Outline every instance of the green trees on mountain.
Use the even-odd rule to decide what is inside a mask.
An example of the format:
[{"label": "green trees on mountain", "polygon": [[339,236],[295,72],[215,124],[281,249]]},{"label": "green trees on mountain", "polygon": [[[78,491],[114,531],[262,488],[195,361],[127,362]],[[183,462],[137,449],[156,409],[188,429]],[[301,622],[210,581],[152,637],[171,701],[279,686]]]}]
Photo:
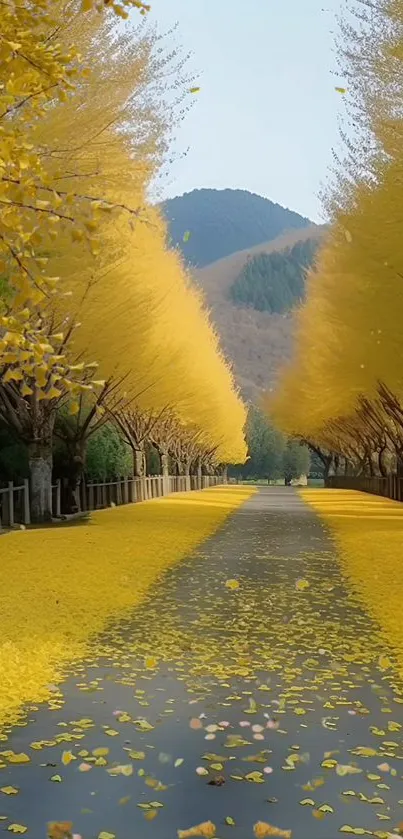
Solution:
[{"label": "green trees on mountain", "polygon": [[305,275],[307,270],[313,263],[318,244],[315,239],[307,239],[282,252],[262,253],[249,259],[230,289],[230,297],[234,303],[249,306],[260,311],[265,311],[282,314],[290,310],[293,306],[304,298],[305,282]]}]

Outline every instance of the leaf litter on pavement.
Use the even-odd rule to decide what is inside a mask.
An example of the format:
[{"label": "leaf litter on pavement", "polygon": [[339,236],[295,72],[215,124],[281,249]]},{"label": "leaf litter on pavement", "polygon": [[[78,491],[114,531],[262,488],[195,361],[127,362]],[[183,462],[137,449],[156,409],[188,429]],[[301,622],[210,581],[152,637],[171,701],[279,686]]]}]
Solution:
[{"label": "leaf litter on pavement", "polygon": [[[23,751],[1,750],[7,781],[0,790],[7,802],[21,801],[4,817],[7,831],[34,835],[27,824],[14,818],[24,812],[25,775],[41,765],[45,782],[75,790],[80,775],[94,779],[83,787],[80,824],[55,822],[47,827],[50,839],[92,839],[94,832],[88,825],[96,812],[96,790],[113,797],[117,808],[125,808],[140,837],[138,817],[157,826],[169,814],[169,829],[157,836],[176,837],[289,837],[343,834],[368,835],[383,839],[400,834],[403,765],[402,712],[403,688],[395,676],[391,651],[385,652],[376,630],[354,599],[346,598],[333,556],[325,552],[302,554],[294,561],[268,555],[260,542],[259,576],[231,576],[231,563],[217,554],[214,573],[201,580],[202,554],[198,569],[184,562],[179,573],[168,574],[130,621],[125,619],[95,644],[91,656],[73,669],[77,692],[94,694],[86,707],[94,706],[94,716],[70,720],[61,692],[49,707],[48,740],[40,741],[24,738]],[[175,790],[188,797],[190,789],[199,789],[204,803],[204,820],[184,828],[175,814]],[[100,839],[130,839],[116,830],[113,811],[96,835]],[[247,833],[237,833],[250,789],[256,786]],[[234,788],[230,813],[226,797],[217,826],[209,809],[217,811],[221,789]],[[103,699],[114,685],[120,687],[118,708]],[[290,799],[294,799],[298,809],[297,823],[289,824]],[[4,745],[14,735],[5,729]],[[160,749],[161,736],[171,751]],[[19,770],[14,784],[13,764]],[[323,826],[318,834],[315,821]]]}]

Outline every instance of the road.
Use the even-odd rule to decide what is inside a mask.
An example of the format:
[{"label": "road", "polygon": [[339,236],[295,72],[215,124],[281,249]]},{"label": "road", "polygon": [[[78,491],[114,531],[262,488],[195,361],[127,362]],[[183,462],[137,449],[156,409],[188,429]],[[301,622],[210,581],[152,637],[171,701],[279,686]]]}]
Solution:
[{"label": "road", "polygon": [[[6,832],[12,824],[27,828],[26,837],[44,839],[47,821],[73,821],[75,832],[85,839],[175,839],[178,830],[212,820],[221,839],[253,838],[253,824],[261,821],[292,832],[293,839],[336,839],[342,832],[386,836],[403,820],[402,758],[403,692],[375,627],[343,585],[333,543],[323,524],[291,488],[263,488],[237,511],[211,539],[164,577],[129,621],[117,623],[104,634],[101,655],[76,664],[49,706],[29,710],[27,724],[14,728],[4,746],[1,771],[0,815]],[[29,756],[29,762],[12,762],[21,754]]]}]

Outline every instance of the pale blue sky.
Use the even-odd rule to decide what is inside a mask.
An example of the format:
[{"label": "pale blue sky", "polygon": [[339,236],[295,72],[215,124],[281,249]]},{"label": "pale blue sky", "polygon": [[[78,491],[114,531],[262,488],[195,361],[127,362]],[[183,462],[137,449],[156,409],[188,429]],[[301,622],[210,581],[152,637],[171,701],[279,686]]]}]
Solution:
[{"label": "pale blue sky", "polygon": [[175,151],[191,148],[185,159],[180,159],[172,166],[165,195],[177,195],[197,187],[242,188],[258,193],[316,220],[322,220],[318,193],[331,163],[331,148],[338,143],[337,115],[343,108],[343,98],[333,90],[339,79],[331,74],[336,65],[333,44],[336,29],[335,14],[340,8],[341,0],[199,0],[151,0],[151,18],[157,22],[160,30],[165,30],[177,22],[179,26],[176,40],[193,53],[190,66],[200,73],[201,92],[191,112],[176,132]]}]

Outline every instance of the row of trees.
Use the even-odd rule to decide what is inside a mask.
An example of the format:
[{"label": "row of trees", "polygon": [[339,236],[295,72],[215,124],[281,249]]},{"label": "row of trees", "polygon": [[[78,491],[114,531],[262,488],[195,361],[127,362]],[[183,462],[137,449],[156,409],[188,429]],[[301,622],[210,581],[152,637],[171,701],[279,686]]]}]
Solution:
[{"label": "row of trees", "polygon": [[299,313],[295,357],[285,372],[275,398],[268,400],[268,409],[280,427],[305,439],[320,455],[327,471],[340,470],[347,474],[385,475],[400,469],[403,459],[403,333],[400,317],[403,305],[403,207],[401,199],[403,180],[403,0],[359,0],[340,21],[339,56],[340,70],[345,80],[347,111],[351,124],[343,130],[345,155],[335,159],[335,176],[324,198],[332,223],[329,235],[308,278],[306,302]]},{"label": "row of trees", "polygon": [[276,429],[269,421],[265,413],[255,406],[250,406],[246,427],[246,439],[248,447],[248,458],[245,464],[230,468],[229,473],[245,479],[262,479],[273,480],[282,479],[287,482],[307,474],[310,470],[310,457],[308,449],[297,440],[287,437]]},{"label": "row of trees", "polygon": [[[171,455],[180,470],[214,468],[218,463],[242,461],[247,453],[243,434],[246,412],[198,289],[192,284],[178,252],[168,250],[165,220],[147,198],[149,188],[166,161],[172,127],[185,113],[192,82],[187,76],[185,62],[175,50],[170,52],[146,21],[135,29],[132,22],[116,25],[116,17],[127,18],[127,9],[119,4],[92,9],[92,3],[27,0],[2,9],[2,47],[0,51],[0,244],[1,300],[0,323],[0,420],[26,449],[31,481],[32,518],[37,522],[51,518],[50,495],[55,439],[64,441],[73,496],[86,466],[89,439],[111,423],[132,452],[135,474],[143,473],[145,448],[151,445],[159,455],[164,473]],[[147,7],[135,0],[130,4],[145,12]]]}]

